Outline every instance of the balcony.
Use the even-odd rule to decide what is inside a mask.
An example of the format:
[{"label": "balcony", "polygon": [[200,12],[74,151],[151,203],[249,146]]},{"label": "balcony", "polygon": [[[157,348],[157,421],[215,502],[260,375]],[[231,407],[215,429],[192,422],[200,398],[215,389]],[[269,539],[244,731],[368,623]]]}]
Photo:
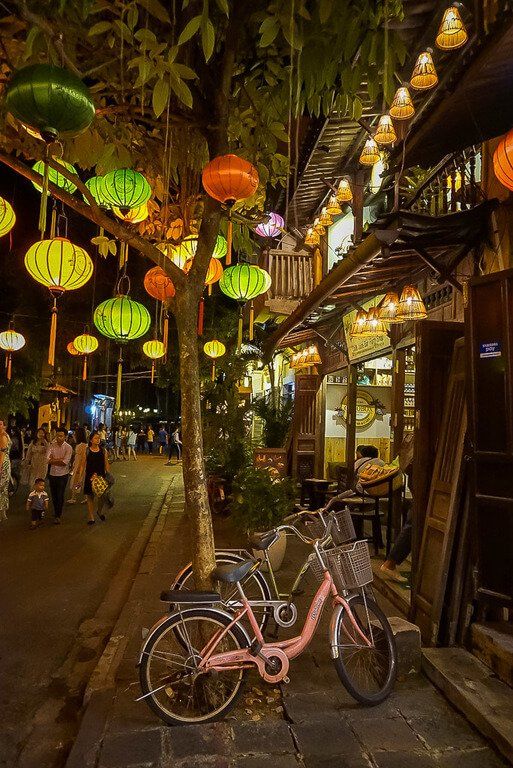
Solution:
[{"label": "balcony", "polygon": [[261,265],[271,274],[272,284],[265,298],[264,306],[272,313],[289,315],[306,296],[314,289],[314,254],[305,252],[297,252],[289,250],[276,250],[272,249],[264,253]]}]

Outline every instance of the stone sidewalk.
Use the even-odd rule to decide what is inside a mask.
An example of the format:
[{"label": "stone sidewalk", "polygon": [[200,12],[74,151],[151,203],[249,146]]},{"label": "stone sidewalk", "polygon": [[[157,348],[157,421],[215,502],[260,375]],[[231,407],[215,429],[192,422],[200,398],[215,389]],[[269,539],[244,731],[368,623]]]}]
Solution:
[{"label": "stone sidewalk", "polygon": [[[199,726],[169,727],[160,722],[144,703],[134,703],[139,691],[136,666],[143,627],[149,627],[164,611],[158,597],[161,590],[169,585],[178,568],[187,560],[188,525],[183,513],[183,487],[177,474],[170,495],[155,529],[128,602],[115,629],[112,639],[91,683],[88,695],[89,701],[79,734],[65,768],[254,768],[272,762],[273,768],[433,768],[496,768],[507,765],[467,722],[459,715],[424,677],[420,676],[398,684],[390,698],[380,706],[370,709],[361,708],[349,696],[341,685],[329,657],[326,639],[326,619],[309,651],[291,664],[291,682],[280,689],[268,686],[253,674],[235,709],[225,721]],[[223,521],[216,539],[218,546],[227,545],[228,527]],[[267,713],[263,717],[252,705],[254,701],[267,702]]]}]

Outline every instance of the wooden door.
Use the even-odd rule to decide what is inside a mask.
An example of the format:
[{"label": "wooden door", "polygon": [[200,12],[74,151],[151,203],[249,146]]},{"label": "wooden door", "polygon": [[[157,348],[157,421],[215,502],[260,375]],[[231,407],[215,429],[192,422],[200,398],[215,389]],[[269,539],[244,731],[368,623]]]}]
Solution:
[{"label": "wooden door", "polygon": [[468,345],[470,428],[472,461],[473,507],[478,560],[477,596],[483,601],[508,606],[513,604],[513,335],[513,270],[507,270],[486,276],[472,279],[468,287]]},{"label": "wooden door", "polygon": [[464,336],[464,323],[425,320],[416,324],[415,353],[415,428],[412,490],[413,494],[413,527],[412,562],[414,578],[416,572],[429,496],[430,486],[443,411],[445,404],[448,381],[455,340]]},{"label": "wooden door", "polygon": [[444,399],[444,408],[431,483],[428,503],[412,599],[412,620],[419,626],[424,643],[432,645],[437,642],[454,540],[454,533],[460,509],[465,438],[467,422],[465,387],[465,351],[464,340],[460,339],[455,344],[447,389]]},{"label": "wooden door", "polygon": [[295,380],[295,398],[292,449],[292,477],[300,481],[309,477],[322,477],[323,470],[324,456],[321,443],[322,415],[323,405],[321,401],[323,393],[321,386],[321,377],[316,374],[297,374]]}]

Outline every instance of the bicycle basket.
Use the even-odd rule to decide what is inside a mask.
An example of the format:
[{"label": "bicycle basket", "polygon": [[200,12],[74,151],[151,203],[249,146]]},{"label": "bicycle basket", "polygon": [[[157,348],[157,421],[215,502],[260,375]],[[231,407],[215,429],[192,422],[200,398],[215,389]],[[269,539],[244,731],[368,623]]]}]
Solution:
[{"label": "bicycle basket", "polygon": [[366,540],[357,541],[352,544],[344,544],[326,552],[325,554],[329,568],[338,590],[349,590],[362,587],[372,582],[373,576],[369,548]]},{"label": "bicycle basket", "polygon": [[308,559],[310,570],[314,577],[317,582],[321,583],[324,579],[324,570],[319,562],[318,556],[314,552],[309,555]]},{"label": "bicycle basket", "polygon": [[344,509],[336,512],[331,512],[324,518],[320,516],[315,520],[305,523],[306,528],[312,538],[324,538],[328,520],[332,518],[334,521],[331,530],[331,535],[334,545],[340,545],[356,539],[356,535],[351,515],[348,509]]}]

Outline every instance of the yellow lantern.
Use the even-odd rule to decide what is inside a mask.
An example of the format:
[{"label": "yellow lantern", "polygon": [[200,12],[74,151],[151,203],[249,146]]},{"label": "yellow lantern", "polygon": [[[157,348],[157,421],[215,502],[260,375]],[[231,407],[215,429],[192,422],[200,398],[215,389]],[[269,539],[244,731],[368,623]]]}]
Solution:
[{"label": "yellow lantern", "polygon": [[326,206],[324,206],[321,211],[321,213],[319,217],[319,222],[325,227],[330,226],[333,224],[333,220],[331,216],[328,212]]},{"label": "yellow lantern", "polygon": [[0,348],[6,352],[6,361],[5,363],[7,380],[10,381],[12,372],[12,353],[18,351],[24,347],[26,342],[24,336],[20,333],[16,332],[12,327],[0,334]]},{"label": "yellow lantern", "polygon": [[316,217],[313,224],[313,230],[319,235],[323,235],[327,232],[324,226],[320,221],[320,218]]},{"label": "yellow lantern", "polygon": [[365,143],[360,156],[359,161],[362,165],[370,166],[373,165],[380,160],[380,154],[378,146],[375,140],[370,136]]},{"label": "yellow lantern", "polygon": [[87,356],[95,351],[98,347],[99,342],[97,338],[88,333],[84,333],[75,338],[72,343],[78,354],[83,355],[83,368],[82,379],[84,382],[87,378]]},{"label": "yellow lantern", "polygon": [[154,383],[156,360],[165,356],[166,352],[166,348],[165,343],[157,339],[154,339],[143,343],[143,353],[152,360],[151,377],[151,383]]},{"label": "yellow lantern", "polygon": [[400,323],[404,322],[403,319],[397,316],[399,303],[399,298],[397,292],[388,292],[384,297],[379,307],[378,313],[381,320],[386,323]]},{"label": "yellow lantern", "polygon": [[126,223],[134,224],[139,223],[147,219],[149,215],[148,204],[146,202],[135,208],[127,209],[123,209],[113,206],[112,209],[116,216]]},{"label": "yellow lantern", "polygon": [[339,183],[336,195],[339,202],[342,203],[349,203],[352,201],[353,197],[351,186],[349,180],[346,178],[342,178]]},{"label": "yellow lantern", "polygon": [[355,336],[355,335],[362,336],[365,334],[366,327],[367,323],[367,313],[362,309],[358,309],[355,320],[352,325],[350,331],[350,335]]},{"label": "yellow lantern", "polygon": [[313,227],[309,227],[306,234],[305,239],[305,245],[314,246],[319,245],[320,241],[320,237],[318,233],[314,229]]},{"label": "yellow lantern", "polygon": [[49,290],[53,298],[52,314],[48,362],[52,368],[55,364],[55,347],[57,328],[57,300],[65,291],[78,289],[87,283],[93,273],[93,264],[91,259],[84,249],[70,242],[67,238],[57,237],[51,239],[38,241],[30,247],[25,256],[25,266],[30,275],[38,282],[46,286]]},{"label": "yellow lantern", "polygon": [[383,321],[379,316],[379,311],[377,307],[373,307],[368,311],[367,316],[366,325],[362,335],[365,336],[371,336],[381,334],[386,334],[386,328]]},{"label": "yellow lantern", "polygon": [[419,292],[414,286],[409,285],[404,288],[401,294],[397,314],[397,318],[403,321],[423,319],[427,317],[427,311]]},{"label": "yellow lantern", "polygon": [[226,352],[226,348],[224,344],[218,340],[216,339],[206,342],[203,348],[206,355],[212,359],[212,367],[211,380],[215,382],[216,359],[223,356]]},{"label": "yellow lantern", "polygon": [[336,216],[342,214],[342,209],[338,200],[336,194],[330,196],[326,209],[327,213],[331,216]]},{"label": "yellow lantern", "polygon": [[386,145],[393,144],[397,139],[397,137],[393,123],[390,115],[386,114],[380,117],[376,131],[374,135],[374,139],[377,144]]},{"label": "yellow lantern", "polygon": [[397,89],[390,110],[390,115],[393,119],[400,120],[407,120],[413,117],[415,110],[412,99],[407,86],[403,85]]},{"label": "yellow lantern", "polygon": [[468,36],[467,32],[462,20],[458,7],[456,5],[452,5],[445,10],[440,27],[435,40],[437,47],[443,50],[452,50],[460,48],[467,42]]},{"label": "yellow lantern", "polygon": [[411,78],[410,83],[412,87],[418,90],[426,90],[435,86],[438,82],[438,78],[432,56],[432,48],[428,48],[418,56]]},{"label": "yellow lantern", "polygon": [[0,197],[0,237],[6,235],[11,231],[16,221],[16,217],[13,209],[10,203],[3,198]]}]

